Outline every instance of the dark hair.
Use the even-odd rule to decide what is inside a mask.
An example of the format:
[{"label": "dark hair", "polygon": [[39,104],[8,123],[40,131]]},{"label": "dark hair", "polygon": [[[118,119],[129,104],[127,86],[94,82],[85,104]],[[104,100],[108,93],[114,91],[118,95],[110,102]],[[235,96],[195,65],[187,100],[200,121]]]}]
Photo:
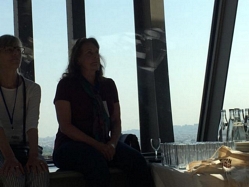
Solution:
[{"label": "dark hair", "polygon": [[14,46],[19,45],[17,46],[22,46],[22,43],[19,38],[15,37],[16,36],[5,34],[7,35],[4,35],[0,36],[0,48],[8,47],[11,46],[11,47]]},{"label": "dark hair", "polygon": [[[77,62],[78,57],[80,56],[81,48],[85,43],[90,43],[94,44],[99,50],[99,45],[96,39],[94,38],[79,38],[74,45],[71,50],[70,58],[69,59],[69,63],[65,73],[63,73],[62,78],[68,77],[71,78],[75,78],[81,76],[81,72],[80,67]],[[96,73],[97,80],[98,79],[102,77],[103,77],[103,69],[104,69],[102,65],[100,63],[100,68]]]}]

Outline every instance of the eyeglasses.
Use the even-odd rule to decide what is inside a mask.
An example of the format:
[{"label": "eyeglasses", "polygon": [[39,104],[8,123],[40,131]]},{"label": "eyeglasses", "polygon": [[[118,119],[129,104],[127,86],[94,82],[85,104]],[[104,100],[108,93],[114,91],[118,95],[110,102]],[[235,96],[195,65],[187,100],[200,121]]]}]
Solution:
[{"label": "eyeglasses", "polygon": [[24,54],[25,50],[25,48],[23,47],[5,47],[1,49],[0,50],[6,51],[5,52],[10,54],[11,53],[17,52],[18,53]]}]

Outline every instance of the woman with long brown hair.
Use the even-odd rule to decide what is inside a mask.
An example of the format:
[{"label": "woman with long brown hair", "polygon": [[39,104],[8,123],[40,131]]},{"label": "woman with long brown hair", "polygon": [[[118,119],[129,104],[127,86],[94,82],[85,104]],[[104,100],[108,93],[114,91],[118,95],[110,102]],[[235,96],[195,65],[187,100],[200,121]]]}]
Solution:
[{"label": "woman with long brown hair", "polygon": [[149,186],[149,175],[146,162],[141,153],[127,145],[119,141],[121,130],[120,108],[117,89],[113,79],[103,77],[103,67],[100,62],[99,45],[95,38],[82,38],[77,40],[72,49],[68,67],[62,78],[58,84],[54,102],[56,110],[59,127],[56,138],[53,156],[54,162],[57,167],[68,170],[74,170],[83,173],[87,182],[88,186],[95,187],[110,187],[110,179],[109,166],[114,165],[126,172],[128,179],[128,186],[131,187]]}]

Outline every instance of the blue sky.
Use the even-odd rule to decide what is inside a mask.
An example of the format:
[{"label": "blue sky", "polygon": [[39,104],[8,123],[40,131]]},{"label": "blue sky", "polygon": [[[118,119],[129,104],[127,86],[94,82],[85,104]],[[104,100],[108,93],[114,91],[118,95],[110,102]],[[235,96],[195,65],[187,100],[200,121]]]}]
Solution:
[{"label": "blue sky", "polygon": [[[198,123],[201,101],[207,54],[212,15],[213,1],[207,0],[164,0],[169,71],[173,120],[174,125],[194,124]],[[100,42],[100,52],[105,59],[106,63],[106,68],[105,75],[114,79],[118,88],[121,108],[123,130],[135,129],[139,129],[136,64],[134,32],[133,7],[133,0],[110,0],[106,1],[92,0],[85,0],[86,12],[87,36],[95,37]],[[56,119],[53,101],[57,83],[67,64],[68,49],[67,30],[66,1],[56,0],[32,0],[33,12],[33,19],[35,70],[36,82],[40,84],[42,88],[42,96],[40,120],[40,125],[39,129],[41,137],[52,136],[56,133],[58,125]],[[226,98],[224,104],[224,109],[235,108],[248,108],[249,106],[247,99],[248,91],[247,87],[248,73],[248,57],[247,48],[249,41],[249,26],[244,21],[249,19],[249,14],[246,9],[249,5],[248,0],[240,0],[238,9],[233,47],[231,56],[227,86]],[[0,22],[0,35],[7,33],[14,34],[13,17],[13,1],[1,1],[0,8],[1,15]]]}]

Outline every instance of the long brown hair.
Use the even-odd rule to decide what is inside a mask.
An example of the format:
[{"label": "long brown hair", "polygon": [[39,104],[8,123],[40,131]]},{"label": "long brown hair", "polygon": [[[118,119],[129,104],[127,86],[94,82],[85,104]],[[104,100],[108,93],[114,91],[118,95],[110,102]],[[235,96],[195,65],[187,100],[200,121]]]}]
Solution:
[{"label": "long brown hair", "polygon": [[[62,78],[68,77],[71,78],[76,78],[80,76],[81,76],[81,72],[79,64],[77,62],[78,57],[80,56],[81,48],[83,44],[88,43],[88,42],[94,44],[99,50],[99,45],[96,39],[94,38],[79,38],[74,45],[71,50],[70,58],[69,59],[69,63],[65,73],[63,73]],[[96,72],[96,78],[98,79],[103,77],[103,70],[104,68],[102,64],[100,64],[100,68],[99,71]],[[101,56],[100,58],[102,59]]]}]

